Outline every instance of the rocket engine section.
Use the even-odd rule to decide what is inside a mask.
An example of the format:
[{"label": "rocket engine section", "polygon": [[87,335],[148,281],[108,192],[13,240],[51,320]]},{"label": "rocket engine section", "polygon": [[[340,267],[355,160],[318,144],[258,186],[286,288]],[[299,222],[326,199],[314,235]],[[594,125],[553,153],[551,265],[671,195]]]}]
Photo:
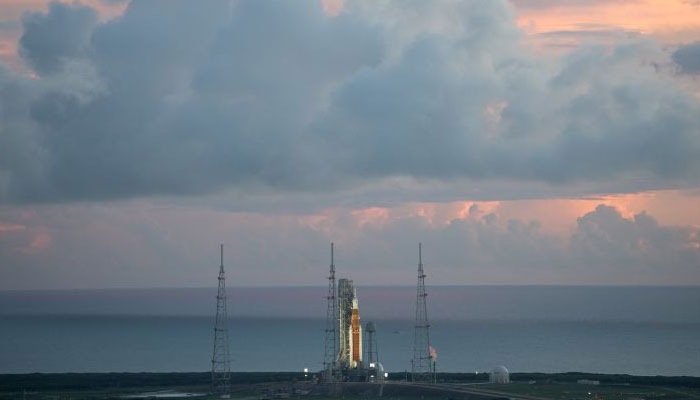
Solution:
[{"label": "rocket engine section", "polygon": [[338,287],[340,348],[338,356],[338,361],[344,368],[356,368],[362,365],[362,324],[361,326],[357,294],[353,285],[353,281],[348,279],[340,279]]}]

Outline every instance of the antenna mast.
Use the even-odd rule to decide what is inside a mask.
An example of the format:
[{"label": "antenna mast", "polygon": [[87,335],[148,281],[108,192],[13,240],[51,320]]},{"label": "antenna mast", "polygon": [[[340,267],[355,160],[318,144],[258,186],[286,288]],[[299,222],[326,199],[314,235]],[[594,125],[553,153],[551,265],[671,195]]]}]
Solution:
[{"label": "antenna mast", "polygon": [[214,331],[214,344],[212,362],[212,376],[211,389],[213,393],[222,394],[229,394],[230,390],[230,360],[228,330],[227,301],[225,282],[225,276],[223,260],[223,243],[220,247],[221,253],[221,261],[218,279],[217,306],[216,317]]},{"label": "antenna mast", "polygon": [[412,365],[412,381],[417,382],[428,382],[432,381],[432,359],[430,349],[430,326],[428,320],[426,299],[427,295],[425,287],[425,275],[422,262],[422,244],[419,242],[419,255],[415,323],[413,352]]},{"label": "antenna mast", "polygon": [[334,258],[334,243],[331,243],[331,255],[330,272],[328,278],[327,309],[327,313],[325,335],[325,343],[324,366],[323,379],[327,382],[331,382],[335,380],[336,376],[336,359],[338,352],[338,333],[337,329],[338,321],[338,308],[336,294],[336,284]]}]

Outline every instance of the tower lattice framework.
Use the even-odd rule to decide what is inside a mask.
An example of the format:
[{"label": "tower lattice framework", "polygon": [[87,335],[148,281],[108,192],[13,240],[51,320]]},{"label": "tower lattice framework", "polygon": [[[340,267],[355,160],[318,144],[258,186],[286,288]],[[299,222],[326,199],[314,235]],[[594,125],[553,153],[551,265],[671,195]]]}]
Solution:
[{"label": "tower lattice framework", "polygon": [[223,259],[223,243],[221,246],[221,262],[218,279],[217,306],[216,317],[214,331],[214,343],[212,360],[211,389],[213,393],[226,394],[230,393],[230,359],[227,308],[227,300]]},{"label": "tower lattice framework", "polygon": [[334,244],[331,242],[331,256],[330,271],[328,279],[327,308],[325,335],[324,367],[323,376],[324,381],[329,382],[336,380],[337,376],[337,364],[336,360],[338,353],[338,323],[339,319],[335,272],[334,257]]},{"label": "tower lattice framework", "polygon": [[415,322],[414,335],[414,340],[412,364],[412,380],[415,382],[428,382],[432,381],[432,365],[433,361],[431,356],[430,347],[430,325],[428,321],[425,282],[425,275],[422,262],[422,246],[419,242],[419,255],[418,272]]},{"label": "tower lattice framework", "polygon": [[365,364],[367,368],[368,381],[373,382],[384,382],[383,368],[380,368],[376,335],[376,326],[374,322],[368,322],[365,329],[367,353],[366,355]]}]

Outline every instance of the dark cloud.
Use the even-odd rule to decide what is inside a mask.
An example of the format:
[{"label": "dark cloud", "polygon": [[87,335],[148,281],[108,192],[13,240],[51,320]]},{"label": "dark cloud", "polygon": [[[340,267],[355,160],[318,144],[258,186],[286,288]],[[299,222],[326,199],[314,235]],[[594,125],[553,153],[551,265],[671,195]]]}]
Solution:
[{"label": "dark cloud", "polygon": [[57,71],[65,60],[85,57],[89,47],[90,38],[93,28],[97,22],[97,12],[89,7],[77,4],[71,5],[60,3],[50,3],[48,13],[34,12],[25,14],[22,20],[24,31],[20,41],[20,53],[36,72],[40,74],[47,74]]},{"label": "dark cloud", "polygon": [[681,72],[688,74],[696,74],[700,73],[700,41],[681,46],[673,54],[673,59],[679,67]]},{"label": "dark cloud", "polygon": [[641,41],[625,42],[612,49],[584,46],[563,58],[539,59],[522,44],[513,10],[506,1],[476,0],[428,8],[418,3],[353,3],[337,17],[327,17],[317,1],[282,3],[211,1],[204,4],[180,1],[133,1],[123,16],[106,23],[96,23],[94,11],[84,6],[52,4],[48,12],[26,15],[21,43],[23,57],[39,76],[34,80],[5,69],[0,72],[0,200],[20,203],[110,199],[155,195],[197,195],[227,189],[283,193],[334,191],[404,177],[425,181],[497,180],[544,184],[566,191],[582,183],[624,191],[640,189],[667,185],[694,186],[700,169],[700,106],[694,98],[654,68],[653,58],[661,56],[655,45]]},{"label": "dark cloud", "polygon": [[329,146],[355,151],[346,158],[352,165],[345,168],[372,176],[405,175],[433,178],[464,176],[476,178],[510,178],[565,183],[583,180],[612,180],[631,173],[676,179],[681,177],[693,180],[692,174],[700,168],[696,155],[700,153],[698,105],[696,100],[655,73],[651,65],[641,66],[639,56],[649,51],[647,43],[624,44],[610,52],[608,48],[594,46],[576,50],[564,59],[557,73],[550,75],[536,61],[512,46],[513,33],[508,20],[489,20],[485,24],[480,11],[466,13],[465,32],[456,38],[443,35],[428,36],[409,44],[400,61],[388,67],[358,74],[335,93],[333,105],[320,128],[321,134],[332,142]]},{"label": "dark cloud", "polygon": [[[298,153],[300,130],[323,101],[324,94],[346,75],[365,65],[378,64],[382,43],[374,28],[351,16],[329,19],[315,0],[275,6],[243,1],[232,11],[230,1],[208,2],[205,7],[188,1],[136,2],[130,4],[123,17],[95,28],[91,35],[90,65],[101,82],[78,82],[86,87],[94,83],[104,91],[87,101],[62,87],[21,88],[30,99],[27,123],[43,135],[40,139],[47,149],[45,179],[33,186],[11,170],[8,197],[28,201],[115,198],[164,193],[174,194],[207,192],[232,184],[298,185],[302,180],[297,165],[305,164]],[[42,19],[35,16],[38,31],[52,30],[51,13]],[[60,6],[61,13],[83,14],[83,6]]]}]

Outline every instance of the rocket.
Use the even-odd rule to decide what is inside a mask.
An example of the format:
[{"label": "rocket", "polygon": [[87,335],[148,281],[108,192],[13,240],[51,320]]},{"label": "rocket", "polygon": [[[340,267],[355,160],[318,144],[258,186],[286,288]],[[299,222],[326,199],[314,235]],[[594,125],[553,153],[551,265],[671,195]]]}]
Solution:
[{"label": "rocket", "polygon": [[356,289],[353,294],[352,307],[351,327],[352,333],[351,337],[352,339],[352,360],[351,365],[358,366],[362,361],[362,326],[360,321],[360,317]]},{"label": "rocket", "polygon": [[362,329],[359,310],[357,294],[352,281],[348,279],[340,279],[338,287],[339,322],[339,335],[340,345],[337,360],[340,364],[346,368],[356,368],[362,365]]}]

